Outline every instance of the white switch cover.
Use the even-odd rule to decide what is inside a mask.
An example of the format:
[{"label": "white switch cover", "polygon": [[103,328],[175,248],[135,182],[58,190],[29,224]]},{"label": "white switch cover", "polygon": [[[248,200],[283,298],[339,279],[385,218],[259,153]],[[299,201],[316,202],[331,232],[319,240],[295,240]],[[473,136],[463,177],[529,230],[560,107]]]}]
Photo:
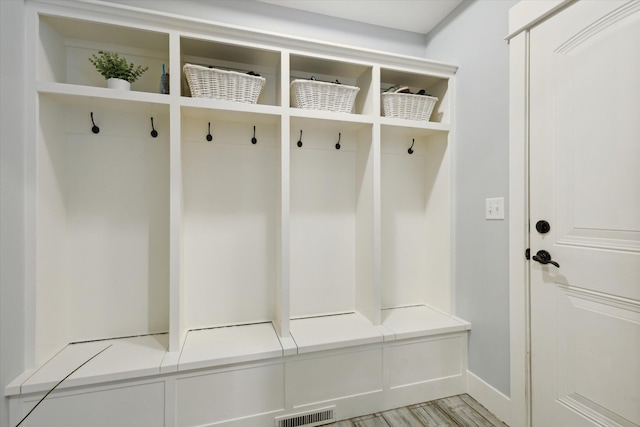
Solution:
[{"label": "white switch cover", "polygon": [[490,198],[486,199],[486,219],[493,220],[504,220],[504,198]]}]

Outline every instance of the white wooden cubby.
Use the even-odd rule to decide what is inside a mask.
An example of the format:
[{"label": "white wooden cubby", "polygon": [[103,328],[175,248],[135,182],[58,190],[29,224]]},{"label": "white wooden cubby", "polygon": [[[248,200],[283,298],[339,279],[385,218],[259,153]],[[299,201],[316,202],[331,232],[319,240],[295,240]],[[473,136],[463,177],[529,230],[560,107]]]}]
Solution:
[{"label": "white wooden cubby", "polygon": [[[264,425],[274,417],[334,405],[338,419],[465,391],[467,322],[454,317],[451,277],[451,166],[455,67],[431,61],[263,33],[102,3],[29,1],[27,25],[30,45],[27,107],[28,207],[27,361],[30,369],[5,389],[12,402],[12,419],[19,420],[59,379],[99,351],[105,351],[64,382],[48,399],[54,402],[31,420],[55,417],[65,425],[96,425],[89,411],[69,411],[75,406],[94,407],[82,390],[107,397],[122,393],[152,409],[144,415],[101,410],[105,425]],[[260,73],[268,81],[256,105],[192,97],[181,70],[185,62]],[[352,113],[335,113],[290,107],[290,81],[312,77],[360,87]],[[425,90],[439,99],[430,122],[381,117],[380,92],[395,83]],[[127,92],[110,90],[86,58],[101,50],[116,51],[150,70]],[[163,63],[169,69],[171,94],[158,94]],[[213,409],[201,402],[203,393],[221,403]],[[252,392],[227,393],[230,384]],[[91,113],[100,133],[92,133]],[[151,117],[159,137],[151,137]]]}]

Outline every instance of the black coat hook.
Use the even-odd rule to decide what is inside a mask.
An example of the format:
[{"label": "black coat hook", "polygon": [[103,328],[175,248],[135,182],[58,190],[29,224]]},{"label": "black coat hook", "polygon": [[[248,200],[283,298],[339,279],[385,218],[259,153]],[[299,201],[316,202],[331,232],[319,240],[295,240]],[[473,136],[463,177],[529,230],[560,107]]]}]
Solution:
[{"label": "black coat hook", "polygon": [[415,138],[414,140],[413,138],[411,146],[408,150],[409,155],[414,153],[413,147],[415,142]]},{"label": "black coat hook", "polygon": [[93,116],[93,112],[90,113],[90,114],[92,125],[93,125],[91,129],[94,134],[98,134],[100,132],[100,128],[95,124]]},{"label": "black coat hook", "polygon": [[257,142],[256,135],[255,137],[256,132],[256,128],[257,127],[253,126],[253,136],[251,140],[251,143],[255,145]]},{"label": "black coat hook", "polygon": [[300,130],[300,136],[298,142],[297,140],[297,145],[298,147],[302,147],[303,144],[301,139],[302,137],[302,130]]},{"label": "black coat hook", "polygon": [[210,142],[211,142],[213,138],[211,134],[210,127],[211,129],[210,123],[209,121],[208,126],[208,132],[206,136],[206,140]]},{"label": "black coat hook", "polygon": [[339,136],[338,141],[335,146],[335,147],[338,151],[341,147],[340,143],[341,137],[341,133],[339,133]]},{"label": "black coat hook", "polygon": [[151,120],[152,130],[150,134],[153,138],[156,138],[158,136],[158,132],[155,130],[154,126],[153,117],[151,117]]}]

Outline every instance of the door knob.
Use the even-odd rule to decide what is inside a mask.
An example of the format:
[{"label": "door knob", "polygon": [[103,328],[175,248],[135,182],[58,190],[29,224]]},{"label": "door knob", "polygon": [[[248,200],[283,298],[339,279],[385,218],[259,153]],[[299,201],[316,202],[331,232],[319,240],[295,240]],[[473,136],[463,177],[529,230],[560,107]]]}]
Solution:
[{"label": "door knob", "polygon": [[560,266],[557,262],[553,261],[550,253],[545,250],[541,250],[537,252],[537,254],[532,257],[533,260],[538,262],[542,264],[551,264],[559,268]]}]

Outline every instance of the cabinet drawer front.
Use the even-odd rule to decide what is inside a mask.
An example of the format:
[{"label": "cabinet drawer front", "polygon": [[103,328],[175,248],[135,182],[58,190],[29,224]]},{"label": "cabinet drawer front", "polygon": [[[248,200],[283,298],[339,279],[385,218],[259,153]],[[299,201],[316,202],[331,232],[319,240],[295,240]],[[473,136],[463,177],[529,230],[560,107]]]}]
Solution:
[{"label": "cabinet drawer front", "polygon": [[207,425],[222,421],[228,421],[281,410],[284,408],[284,369],[283,364],[270,365],[217,373],[204,373],[200,375],[182,378],[177,380],[177,426],[194,426]]},{"label": "cabinet drawer front", "polygon": [[291,363],[286,375],[290,378],[295,407],[351,396],[361,395],[382,390],[382,370],[383,362],[381,349],[377,349],[320,357],[305,358]]},{"label": "cabinet drawer front", "polygon": [[[80,389],[71,393],[52,394],[43,401],[25,421],[22,425],[26,427],[33,426],[68,427],[137,427],[141,426],[150,427],[165,427],[165,382],[147,383],[149,384],[127,386],[105,389]],[[23,404],[23,410],[25,414],[38,402],[42,395],[37,395],[32,399],[24,399]]]},{"label": "cabinet drawer front", "polygon": [[391,389],[403,387],[425,382],[463,375],[464,365],[464,351],[462,339],[466,336],[461,336],[442,338],[419,342],[396,345],[385,349],[385,359],[389,372],[389,385]]}]

